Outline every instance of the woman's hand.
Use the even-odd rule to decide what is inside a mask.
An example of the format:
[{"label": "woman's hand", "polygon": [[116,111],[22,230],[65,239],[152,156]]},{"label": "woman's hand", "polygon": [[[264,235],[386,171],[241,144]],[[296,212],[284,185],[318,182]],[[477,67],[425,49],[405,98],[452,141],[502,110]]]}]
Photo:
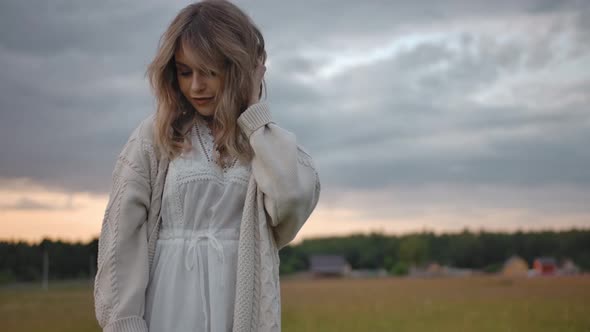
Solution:
[{"label": "woman's hand", "polygon": [[253,87],[249,103],[248,102],[248,107],[254,104],[259,102],[262,90],[262,82],[266,69],[265,65],[262,63],[260,63],[254,71],[253,78],[253,82],[252,87]]}]

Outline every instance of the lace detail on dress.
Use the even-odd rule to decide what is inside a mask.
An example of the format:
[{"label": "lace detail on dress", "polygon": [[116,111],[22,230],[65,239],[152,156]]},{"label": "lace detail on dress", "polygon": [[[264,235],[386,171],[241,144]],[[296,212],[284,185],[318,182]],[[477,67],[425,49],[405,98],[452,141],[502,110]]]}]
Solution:
[{"label": "lace detail on dress", "polygon": [[[227,155],[224,161],[225,167],[220,166],[215,160],[215,153],[217,153],[214,142],[213,134],[206,124],[201,121],[197,121],[191,130],[193,143],[195,146],[197,140],[208,163],[198,162],[193,154],[185,159],[179,159],[177,165],[179,171],[177,179],[179,184],[188,182],[194,180],[213,180],[217,181],[221,184],[225,184],[229,182],[238,183],[247,187],[251,170],[251,165],[246,165],[239,161],[237,157],[230,161]],[[195,153],[194,149],[191,153]]]},{"label": "lace detail on dress", "polygon": [[192,136],[197,138],[201,146],[202,150],[205,154],[208,162],[212,162],[219,167],[225,172],[236,165],[238,159],[236,156],[232,159],[225,155],[222,161],[223,165],[220,165],[216,162],[219,158],[219,152],[216,146],[215,146],[213,134],[210,128],[205,124],[201,121],[197,120],[192,128]]},{"label": "lace detail on dress", "polygon": [[214,144],[211,132],[204,123],[199,123],[194,125],[191,131],[191,137],[193,145],[192,151],[184,152],[179,156],[170,161],[167,179],[164,188],[165,195],[170,197],[169,207],[176,222],[183,224],[184,216],[183,205],[184,207],[184,195],[181,193],[180,186],[189,184],[191,182],[198,182],[211,181],[224,186],[232,183],[247,187],[248,185],[251,173],[251,165],[240,162],[237,158],[227,167],[223,168],[211,158]]}]

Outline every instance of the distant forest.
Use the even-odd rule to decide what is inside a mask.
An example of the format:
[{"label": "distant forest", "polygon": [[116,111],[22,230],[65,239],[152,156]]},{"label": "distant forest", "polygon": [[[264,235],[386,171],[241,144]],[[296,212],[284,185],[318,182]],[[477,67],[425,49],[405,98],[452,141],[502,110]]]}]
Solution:
[{"label": "distant forest", "polygon": [[[350,236],[307,239],[296,245],[287,246],[279,252],[281,261],[280,271],[283,275],[309,269],[309,256],[316,254],[337,254],[345,257],[353,269],[374,269],[383,268],[392,273],[398,272],[409,266],[434,262],[460,268],[469,268],[492,272],[498,271],[507,258],[513,255],[519,255],[531,264],[536,257],[549,256],[558,260],[571,259],[584,271],[590,271],[590,230],[546,231],[505,233],[481,231],[473,232],[466,229],[459,233],[436,234],[431,232],[425,232],[395,236],[376,233]],[[88,243],[71,243],[59,241],[44,240],[37,244],[29,244],[25,242],[0,242],[0,284],[21,281],[36,281],[42,279],[44,252],[48,258],[48,274],[50,280],[65,279],[80,279],[89,278],[96,273],[96,262],[98,246],[98,238]]]}]

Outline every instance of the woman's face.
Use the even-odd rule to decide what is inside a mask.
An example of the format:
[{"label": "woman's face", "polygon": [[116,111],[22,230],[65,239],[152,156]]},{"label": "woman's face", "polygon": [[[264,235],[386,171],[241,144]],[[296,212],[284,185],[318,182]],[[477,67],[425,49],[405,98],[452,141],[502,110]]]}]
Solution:
[{"label": "woman's face", "polygon": [[207,72],[202,69],[204,67],[195,53],[189,53],[185,52],[183,47],[179,47],[175,54],[176,74],[180,89],[182,93],[195,109],[203,116],[208,117],[214,114],[217,98],[221,94],[222,80],[222,75],[218,72]]}]

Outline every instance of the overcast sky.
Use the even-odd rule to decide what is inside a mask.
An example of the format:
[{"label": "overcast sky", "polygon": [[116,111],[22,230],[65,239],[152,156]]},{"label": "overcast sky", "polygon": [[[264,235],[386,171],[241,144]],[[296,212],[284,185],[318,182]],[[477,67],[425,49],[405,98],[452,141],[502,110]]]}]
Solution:
[{"label": "overcast sky", "polygon": [[[268,101],[278,124],[295,133],[299,141],[315,159],[322,182],[322,196],[306,235],[373,229],[395,232],[417,229],[456,230],[464,227],[493,229],[590,227],[590,1],[519,0],[505,1],[265,1],[236,1],[257,23],[265,36],[269,58],[267,66]],[[6,1],[0,3],[0,191],[9,198],[0,203],[1,237],[20,236],[19,230],[8,230],[25,211],[76,211],[76,196],[86,192],[105,201],[116,157],[132,130],[156,108],[144,73],[165,28],[187,1],[142,0],[128,1]],[[31,187],[65,197],[60,203],[32,194]],[[89,215],[95,232],[103,215]]]}]

